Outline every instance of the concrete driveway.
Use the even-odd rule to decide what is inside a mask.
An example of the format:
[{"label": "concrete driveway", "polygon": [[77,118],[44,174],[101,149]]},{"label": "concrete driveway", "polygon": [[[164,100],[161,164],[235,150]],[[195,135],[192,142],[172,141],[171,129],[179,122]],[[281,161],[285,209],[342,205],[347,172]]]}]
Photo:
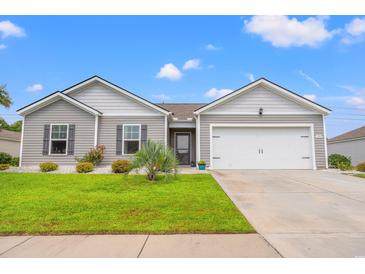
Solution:
[{"label": "concrete driveway", "polygon": [[230,197],[259,233],[284,257],[365,257],[365,179],[357,178],[328,171],[281,171],[215,171],[211,173]]}]

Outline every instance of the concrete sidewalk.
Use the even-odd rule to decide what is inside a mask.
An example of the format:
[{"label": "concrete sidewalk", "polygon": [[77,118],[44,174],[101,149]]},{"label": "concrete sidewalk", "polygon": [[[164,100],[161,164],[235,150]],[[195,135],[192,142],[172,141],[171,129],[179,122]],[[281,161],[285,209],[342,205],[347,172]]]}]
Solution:
[{"label": "concrete sidewalk", "polygon": [[132,258],[219,258],[227,257],[230,258],[261,257],[265,258],[272,257],[281,257],[259,234],[177,234],[175,235],[82,235],[60,236],[8,236],[0,237],[0,257],[34,258],[39,257],[43,258],[64,257],[78,258],[85,257]]}]

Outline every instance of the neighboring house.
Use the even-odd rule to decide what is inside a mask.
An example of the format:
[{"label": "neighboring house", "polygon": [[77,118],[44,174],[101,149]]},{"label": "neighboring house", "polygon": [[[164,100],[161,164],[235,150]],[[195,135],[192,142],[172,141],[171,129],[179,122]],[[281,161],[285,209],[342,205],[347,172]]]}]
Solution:
[{"label": "neighboring house", "polygon": [[328,140],[328,149],[329,155],[335,153],[340,154],[351,157],[352,163],[353,165],[357,165],[361,162],[365,162],[365,126],[358,128],[335,137]]},{"label": "neighboring house", "polygon": [[188,165],[198,160],[205,160],[209,168],[216,169],[314,169],[327,167],[326,136],[324,121],[324,116],[330,113],[330,110],[263,78],[249,84],[223,97],[208,104],[154,104],[126,90],[99,77],[95,76],[60,92],[56,92],[16,111],[24,117],[21,161],[21,165],[35,165],[44,161],[52,161],[66,165],[75,164],[75,156],[81,157],[91,148],[99,144],[106,145],[104,164],[110,164],[113,160],[129,158],[140,148],[147,139],[169,145],[173,148],[181,164]]},{"label": "neighboring house", "polygon": [[14,157],[18,157],[20,152],[21,133],[7,130],[3,129],[0,129],[0,152],[4,152],[9,154],[13,156]]}]

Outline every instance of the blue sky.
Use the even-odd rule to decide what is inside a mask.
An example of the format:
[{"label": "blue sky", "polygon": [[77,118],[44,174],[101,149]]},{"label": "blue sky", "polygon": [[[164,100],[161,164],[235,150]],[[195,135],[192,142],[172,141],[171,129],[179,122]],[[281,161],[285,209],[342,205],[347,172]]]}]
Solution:
[{"label": "blue sky", "polygon": [[98,75],[154,102],[208,102],[255,79],[263,76],[285,87],[310,98],[334,110],[327,120],[328,137],[365,125],[365,18],[357,16],[333,16],[329,17],[301,16],[278,16],[274,17],[248,16],[73,16],[0,16],[0,84],[6,84],[15,104],[8,110],[1,108],[0,115],[10,122],[19,119],[14,110],[55,91],[64,89],[93,75]]}]

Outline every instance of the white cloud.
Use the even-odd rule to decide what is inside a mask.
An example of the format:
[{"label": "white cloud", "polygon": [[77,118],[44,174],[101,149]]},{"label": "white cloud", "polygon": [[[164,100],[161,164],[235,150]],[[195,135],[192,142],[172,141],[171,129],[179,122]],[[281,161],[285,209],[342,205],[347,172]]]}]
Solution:
[{"label": "white cloud", "polygon": [[169,64],[165,64],[160,70],[156,76],[156,78],[160,79],[162,78],[166,78],[170,80],[177,80],[181,79],[183,75],[179,69],[173,64],[171,63],[167,63]]},{"label": "white cloud", "polygon": [[289,18],[286,16],[262,16],[254,16],[249,20],[244,20],[244,30],[248,33],[260,35],[264,41],[270,42],[273,46],[278,47],[304,46],[315,47],[319,46],[323,42],[332,38],[336,31],[327,31],[325,24],[326,17],[310,17],[305,20],[301,21],[295,18]]},{"label": "white cloud", "polygon": [[232,92],[234,90],[228,89],[222,89],[212,88],[206,92],[205,95],[206,97],[215,98],[219,98]]},{"label": "white cloud", "polygon": [[341,40],[342,43],[347,44],[353,44],[362,41],[365,35],[365,18],[354,18],[350,23],[346,24],[345,29],[344,37]]},{"label": "white cloud", "polygon": [[312,77],[307,74],[301,70],[299,70],[299,74],[305,79],[310,82],[315,86],[320,89],[321,89],[321,87],[319,83]]},{"label": "white cloud", "polygon": [[29,92],[39,92],[43,90],[43,85],[38,83],[34,84],[30,86],[29,86],[25,89]]},{"label": "white cloud", "polygon": [[183,70],[200,69],[201,69],[201,65],[200,67],[201,61],[198,59],[191,59],[187,61],[186,61],[183,67]]},{"label": "white cloud", "polygon": [[4,44],[0,44],[0,50],[6,49],[8,47]]},{"label": "white cloud", "polygon": [[207,44],[205,47],[206,50],[210,51],[214,51],[221,50],[221,48],[213,45],[214,44]]},{"label": "white cloud", "polygon": [[12,36],[17,37],[22,37],[26,36],[24,29],[18,26],[7,20],[8,21],[0,21],[0,30],[1,38],[4,38]]},{"label": "white cloud", "polygon": [[345,28],[346,32],[354,36],[358,36],[364,34],[365,32],[365,18],[355,18],[348,24],[346,24]]},{"label": "white cloud", "polygon": [[246,76],[250,82],[254,82],[255,80],[254,75],[251,73],[247,73]]},{"label": "white cloud", "polygon": [[316,101],[317,97],[315,94],[306,94],[302,96],[312,101]]},{"label": "white cloud", "polygon": [[359,107],[357,108],[361,108],[365,107],[365,99],[361,98],[362,97],[353,96],[346,100],[346,103],[352,106]]}]

